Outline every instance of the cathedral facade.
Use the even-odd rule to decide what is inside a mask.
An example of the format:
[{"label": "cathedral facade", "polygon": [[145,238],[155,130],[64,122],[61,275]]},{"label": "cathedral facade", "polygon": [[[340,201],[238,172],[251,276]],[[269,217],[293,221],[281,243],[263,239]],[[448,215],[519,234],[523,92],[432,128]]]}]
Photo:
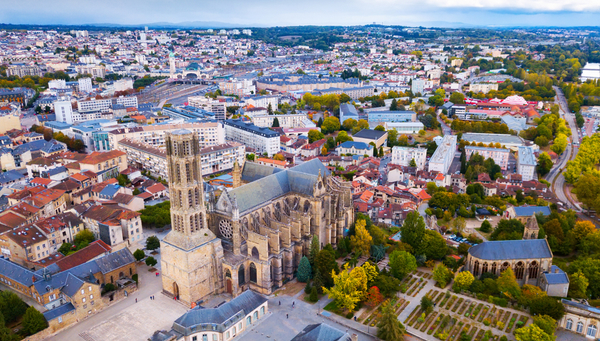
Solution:
[{"label": "cathedral facade", "polygon": [[228,292],[236,296],[248,288],[264,294],[269,294],[294,276],[302,256],[307,255],[312,237],[317,235],[322,247],[329,243],[335,247],[354,220],[354,214],[350,184],[332,176],[319,160],[315,159],[285,170],[248,162],[241,167],[236,163],[233,172],[233,189],[225,189],[218,195],[212,192],[204,194],[197,137],[187,130],[178,130],[166,137],[170,192],[172,230],[161,243],[161,259],[164,292],[190,304],[214,293]]}]

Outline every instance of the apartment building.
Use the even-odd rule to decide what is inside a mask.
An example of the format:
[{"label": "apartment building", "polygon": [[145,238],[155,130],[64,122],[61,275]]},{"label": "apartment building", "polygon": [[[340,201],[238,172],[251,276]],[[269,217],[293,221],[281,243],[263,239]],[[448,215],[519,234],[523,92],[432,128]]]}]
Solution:
[{"label": "apartment building", "polygon": [[476,153],[480,155],[485,159],[492,158],[496,164],[500,166],[502,170],[507,170],[510,151],[508,149],[496,148],[483,147],[471,146],[465,146],[465,150],[466,156],[467,161]]},{"label": "apartment building", "polygon": [[189,96],[188,99],[188,105],[192,107],[199,108],[211,112],[215,114],[215,119],[221,122],[225,120],[226,116],[226,102],[213,99],[202,96]]},{"label": "apartment building", "polygon": [[429,164],[428,171],[435,171],[439,172],[446,175],[452,162],[456,151],[457,139],[457,135],[446,135],[430,159]]},{"label": "apartment building", "polygon": [[106,69],[104,66],[100,65],[91,65],[83,64],[81,65],[77,65],[76,64],[75,69],[78,74],[84,74],[91,75],[93,79],[94,78],[105,78],[106,74]]},{"label": "apartment building", "polygon": [[224,81],[219,83],[219,88],[223,94],[231,94],[236,95],[240,97],[247,95],[251,95],[256,93],[256,88],[251,80],[247,79],[242,79],[238,80],[230,80]]},{"label": "apartment building", "polygon": [[518,174],[522,175],[522,181],[527,181],[531,180],[535,178],[535,173],[537,162],[532,148],[527,146],[518,147],[517,170]]},{"label": "apartment building", "polygon": [[280,134],[266,127],[259,127],[249,122],[245,122],[240,119],[231,119],[224,122],[226,139],[232,141],[238,142],[248,147],[253,149],[256,153],[261,154],[265,153],[270,157],[279,152]]},{"label": "apartment building", "polygon": [[119,140],[127,139],[147,144],[156,148],[164,148],[165,142],[165,133],[179,129],[186,129],[196,133],[198,136],[199,143],[201,148],[219,145],[225,143],[225,130],[223,124],[219,122],[184,122],[186,123],[174,124],[150,125],[141,126],[130,128],[121,128],[105,132],[97,132],[93,133],[94,144],[97,151],[101,148],[106,148],[103,150],[109,150],[118,149]]},{"label": "apartment building", "polygon": [[43,75],[41,70],[38,66],[20,65],[13,65],[11,66],[10,66],[6,69],[6,73],[8,77],[13,76],[17,76],[21,78],[28,76],[35,76],[42,77]]},{"label": "apartment building", "polygon": [[308,116],[304,114],[286,114],[284,115],[257,115],[252,117],[253,124],[259,127],[272,127],[274,121],[276,117],[280,127],[284,128],[288,128],[305,127]]},{"label": "apartment building", "polygon": [[82,101],[77,101],[78,111],[82,112],[99,111],[110,111],[113,104],[119,104],[125,107],[138,107],[138,101],[136,96],[121,96],[111,99],[93,99]]},{"label": "apartment building", "polygon": [[498,83],[473,83],[469,85],[469,91],[476,93],[482,92],[483,93],[487,93],[493,90],[496,91],[498,90]]},{"label": "apartment building", "polygon": [[117,208],[101,205],[93,205],[79,217],[84,221],[86,228],[93,232],[96,238],[101,240],[108,245],[113,247],[124,242],[132,242],[141,240],[142,234],[142,225],[140,217],[141,213],[132,211],[122,208]]},{"label": "apartment building", "polygon": [[371,123],[401,122],[416,122],[416,113],[413,111],[372,111],[368,113],[368,122]]},{"label": "apartment building", "polygon": [[279,97],[277,96],[254,96],[256,97],[251,97],[245,100],[246,103],[255,107],[259,107],[268,108],[269,104],[270,104],[273,111],[275,111],[278,107],[279,101]]},{"label": "apartment building", "polygon": [[78,85],[80,93],[81,92],[89,93],[93,90],[91,78],[87,77],[83,78],[80,78],[78,81]]},{"label": "apartment building", "polygon": [[424,170],[427,156],[427,149],[423,148],[402,147],[398,146],[394,146],[392,149],[392,156],[391,163],[396,165],[409,166],[412,160],[414,160],[418,169],[421,170]]}]

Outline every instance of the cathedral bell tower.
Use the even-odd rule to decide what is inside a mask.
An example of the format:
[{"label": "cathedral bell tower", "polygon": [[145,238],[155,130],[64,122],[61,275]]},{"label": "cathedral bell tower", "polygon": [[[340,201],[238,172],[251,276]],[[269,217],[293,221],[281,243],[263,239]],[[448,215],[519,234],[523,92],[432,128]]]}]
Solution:
[{"label": "cathedral bell tower", "polygon": [[185,129],[181,129],[168,134],[165,139],[169,180],[171,230],[161,243],[161,261],[164,291],[183,301],[191,303],[213,292],[218,291],[221,286],[219,274],[223,256],[221,242],[208,227],[204,198],[199,141],[197,135]]}]

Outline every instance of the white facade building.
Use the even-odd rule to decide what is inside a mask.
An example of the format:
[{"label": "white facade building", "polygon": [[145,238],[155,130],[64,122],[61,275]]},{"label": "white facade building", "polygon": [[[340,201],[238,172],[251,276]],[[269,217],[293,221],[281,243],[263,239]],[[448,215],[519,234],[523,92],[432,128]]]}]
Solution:
[{"label": "white facade building", "polygon": [[414,160],[416,164],[418,169],[421,170],[425,168],[425,166],[427,155],[427,151],[425,148],[421,148],[403,147],[396,146],[392,148],[392,156],[391,163],[404,166],[409,166],[411,161]]},{"label": "white facade building", "polygon": [[247,98],[246,103],[251,105],[255,107],[259,107],[268,108],[269,104],[271,104],[271,107],[274,112],[278,107],[279,99],[277,96],[259,96],[255,97]]},{"label": "white facade building", "polygon": [[244,122],[239,119],[232,119],[224,121],[226,139],[232,141],[238,142],[250,148],[254,149],[256,153],[261,154],[265,153],[270,157],[279,152],[280,148],[280,134],[266,127],[260,127],[248,122]]},{"label": "white facade building", "polygon": [[89,93],[93,90],[91,78],[87,77],[85,78],[80,78],[78,81],[79,91],[82,92]]},{"label": "white facade building", "polygon": [[77,101],[79,112],[100,111],[106,112],[109,111],[113,103],[119,104],[128,107],[138,107],[138,102],[136,96],[120,96],[115,99],[98,99],[100,100],[93,99],[85,101]]},{"label": "white facade building", "polygon": [[424,130],[424,126],[422,122],[384,122],[386,130],[391,130],[391,129],[395,130],[400,134],[417,134],[420,130]]},{"label": "white facade building", "polygon": [[56,121],[64,122],[70,124],[74,124],[73,117],[73,112],[72,105],[70,99],[66,98],[62,98],[54,102],[54,106],[56,117]]},{"label": "white facade building", "polygon": [[535,171],[537,163],[534,153],[533,149],[531,147],[523,146],[518,148],[517,171],[522,177],[522,181],[528,181],[534,179],[535,175]]},{"label": "white facade building", "polygon": [[430,160],[429,164],[428,171],[435,171],[439,172],[443,174],[447,174],[449,168],[454,158],[456,150],[457,140],[457,135],[445,135],[441,143],[437,148]]},{"label": "white facade building", "polygon": [[257,115],[252,117],[252,121],[256,126],[263,127],[272,127],[274,119],[277,118],[279,123],[279,126],[283,128],[289,128],[304,127],[305,121],[309,118],[304,114],[287,114],[285,115]]},{"label": "white facade building", "polygon": [[189,96],[188,99],[188,105],[194,107],[202,109],[211,112],[215,114],[215,119],[221,121],[225,120],[226,116],[226,102],[221,102],[218,100],[213,99],[202,96]]},{"label": "white facade building", "polygon": [[471,156],[476,153],[480,155],[485,159],[492,158],[496,164],[500,166],[502,170],[507,170],[510,151],[507,149],[495,148],[485,147],[469,146],[465,146],[466,158],[467,161],[470,160]]},{"label": "white facade building", "polygon": [[54,79],[48,82],[48,88],[51,89],[63,89],[67,88],[66,83],[66,81],[61,79]]}]

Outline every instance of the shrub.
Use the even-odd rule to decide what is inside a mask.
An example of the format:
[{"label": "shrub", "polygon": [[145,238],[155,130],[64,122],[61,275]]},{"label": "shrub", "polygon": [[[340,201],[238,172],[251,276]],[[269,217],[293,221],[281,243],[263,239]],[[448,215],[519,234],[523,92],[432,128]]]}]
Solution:
[{"label": "shrub", "polygon": [[354,315],[354,313],[352,312],[350,312],[345,315],[345,316],[347,319],[351,319]]},{"label": "shrub", "polygon": [[132,281],[133,279],[136,283],[137,285],[138,281],[138,274],[134,274],[132,277]]},{"label": "shrub", "polygon": [[311,302],[316,302],[318,301],[318,297],[317,290],[314,286],[313,288],[312,286],[309,298],[310,303]]},{"label": "shrub", "polygon": [[485,326],[489,326],[491,323],[490,319],[489,318],[485,318],[483,321],[483,323]]},{"label": "shrub", "polygon": [[307,283],[304,290],[305,294],[310,294],[312,290],[310,289],[312,289],[310,283],[311,282],[307,282]]},{"label": "shrub", "polygon": [[137,249],[138,250],[134,251],[133,255],[136,260],[137,261],[138,261],[142,260],[145,256],[145,254],[143,250]]},{"label": "shrub", "polygon": [[102,291],[103,294],[108,292],[116,290],[114,284],[110,283],[106,283]]},{"label": "shrub", "polygon": [[146,265],[150,267],[152,267],[156,265],[157,264],[157,260],[154,257],[150,256],[151,257],[146,258]]}]

